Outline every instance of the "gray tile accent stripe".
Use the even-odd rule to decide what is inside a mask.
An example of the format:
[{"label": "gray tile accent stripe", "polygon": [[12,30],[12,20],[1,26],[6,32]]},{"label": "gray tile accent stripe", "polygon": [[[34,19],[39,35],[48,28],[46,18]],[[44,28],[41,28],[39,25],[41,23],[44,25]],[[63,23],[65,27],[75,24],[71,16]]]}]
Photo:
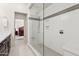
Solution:
[{"label": "gray tile accent stripe", "polygon": [[29,17],[30,20],[35,20],[40,21],[40,19],[39,18]]},{"label": "gray tile accent stripe", "polygon": [[53,17],[66,13],[74,10],[79,9],[79,4],[75,5],[66,9],[65,9],[54,14],[50,15],[46,17],[44,17],[44,21],[45,20],[49,18]]},{"label": "gray tile accent stripe", "polygon": [[66,13],[74,10],[79,9],[79,4],[75,5],[66,9],[63,10],[51,15],[47,16],[42,19],[35,18],[31,17],[28,18],[30,19],[40,21],[44,19],[45,20],[49,18],[53,17]]}]

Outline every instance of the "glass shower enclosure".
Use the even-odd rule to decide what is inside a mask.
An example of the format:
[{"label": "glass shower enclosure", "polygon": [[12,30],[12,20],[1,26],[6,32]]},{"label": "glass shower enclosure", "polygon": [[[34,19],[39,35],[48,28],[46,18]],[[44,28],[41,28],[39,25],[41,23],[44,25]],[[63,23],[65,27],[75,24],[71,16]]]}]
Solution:
[{"label": "glass shower enclosure", "polygon": [[30,34],[31,32],[30,37],[31,35],[30,39],[30,43],[34,49],[38,52],[39,55],[43,55],[43,47],[44,49],[43,44],[43,3],[33,3],[30,7],[30,20],[29,18],[30,24],[30,32],[31,30]]},{"label": "glass shower enclosure", "polygon": [[[29,22],[30,26],[28,27],[30,27],[29,31],[30,29],[30,36],[29,34],[30,38],[30,43],[33,48],[35,51],[37,53],[42,56],[60,56],[62,55],[58,53],[51,48],[55,46],[52,45],[52,43],[56,42],[51,38],[55,38],[54,37],[51,33],[52,33],[51,30],[50,23],[53,27],[54,24],[50,21],[48,21],[52,19],[46,16],[50,15],[50,11],[53,9],[50,9],[50,6],[54,5],[51,3],[32,3],[32,5],[30,7],[30,15],[29,20],[30,24]],[[60,46],[56,44],[54,44],[57,46]],[[48,11],[49,9],[49,13]],[[50,34],[52,35],[49,35]]]}]

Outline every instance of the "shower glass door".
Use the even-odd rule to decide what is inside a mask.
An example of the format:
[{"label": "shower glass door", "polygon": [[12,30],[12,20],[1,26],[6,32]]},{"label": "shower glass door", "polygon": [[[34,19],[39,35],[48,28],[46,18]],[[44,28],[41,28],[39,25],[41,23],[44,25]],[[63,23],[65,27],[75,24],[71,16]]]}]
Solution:
[{"label": "shower glass door", "polygon": [[49,16],[51,15],[55,12],[53,12],[53,7],[60,5],[61,4],[58,4],[54,3],[56,4],[52,3],[54,4],[50,3],[32,3],[32,5],[30,7],[30,18],[29,16],[30,21],[29,19],[30,23],[29,22],[30,26],[30,43],[33,48],[34,48],[34,52],[40,55],[45,56],[61,56],[62,52],[63,53],[61,48],[63,44],[62,45],[62,40],[60,40],[61,38],[60,39],[61,35],[59,34],[59,30],[63,30],[61,29],[62,21],[63,20],[59,20],[60,18],[60,16],[55,16],[57,17]]},{"label": "shower glass door", "polygon": [[[74,27],[72,26],[72,28],[71,26],[69,27],[70,22],[68,22],[68,26],[67,24],[66,26],[67,23],[64,23],[68,20],[68,21],[70,20],[74,21],[71,23],[72,24],[75,24],[75,28],[77,25],[75,23],[74,23],[75,16],[76,18],[78,17],[74,15],[77,15],[78,14],[78,10],[73,12],[74,13],[66,13],[71,11],[69,10],[72,10],[72,7],[70,7],[71,4],[71,6],[75,4],[63,3],[32,3],[30,7],[30,15],[29,20],[30,18],[29,22],[30,26],[29,25],[30,29],[29,28],[30,32],[30,36],[29,34],[30,38],[30,43],[33,48],[34,52],[37,54],[44,56],[60,56],[64,55],[63,48],[64,46],[63,45],[67,43],[64,43],[65,38],[66,38],[65,36],[67,36],[69,32],[69,28],[70,28],[70,33],[71,31],[71,29]],[[73,29],[73,32],[76,33],[78,32],[75,32],[75,29]],[[77,41],[73,39],[74,43],[75,42]],[[66,31],[65,33],[64,35],[64,31]],[[66,34],[66,32],[68,32],[67,35]],[[69,34],[72,35],[72,33]],[[70,36],[66,37],[69,38],[69,37]],[[74,5],[77,6],[79,5]],[[69,19],[72,18],[74,19]],[[72,38],[71,35],[70,37]],[[77,23],[79,21],[76,22]],[[74,9],[74,6],[73,7]],[[68,41],[67,42],[68,44]]]},{"label": "shower glass door", "polygon": [[43,3],[32,3],[32,5],[30,7],[30,15],[29,19],[30,17],[29,23],[30,21],[30,43],[32,47],[33,47],[37,54],[38,52],[39,55],[43,55],[43,47],[44,49],[43,44]]}]

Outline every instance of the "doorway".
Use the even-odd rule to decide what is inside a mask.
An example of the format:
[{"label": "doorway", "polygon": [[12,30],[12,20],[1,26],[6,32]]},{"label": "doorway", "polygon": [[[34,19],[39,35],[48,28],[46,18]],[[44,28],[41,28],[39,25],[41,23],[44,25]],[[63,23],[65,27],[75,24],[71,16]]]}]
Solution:
[{"label": "doorway", "polygon": [[[28,55],[34,55],[33,52],[29,49],[29,47],[27,46],[28,36],[27,36],[28,35],[28,31],[27,30],[28,30],[28,18],[27,18],[27,14],[24,13],[15,12],[15,22],[14,22],[14,29],[15,30],[14,33],[16,34],[14,36],[15,36],[15,40],[14,40],[15,42],[14,42],[14,47],[13,46],[10,53],[10,56],[28,56]],[[22,34],[19,34],[18,31],[19,29],[21,29],[20,31],[21,31]],[[19,23],[21,23],[20,26],[17,26],[17,23],[18,23],[18,25],[19,25]],[[19,38],[16,37],[18,36]],[[18,23],[18,22],[20,22]],[[17,32],[16,32],[17,31]],[[16,38],[17,38],[17,39]]]},{"label": "doorway", "polygon": [[15,22],[14,27],[15,39],[15,44],[19,43],[23,42],[22,41],[26,43],[27,40],[26,39],[27,35],[26,37],[27,33],[25,33],[27,29],[26,26],[27,28],[27,22],[26,18],[27,20],[27,15],[25,13],[15,12]]}]

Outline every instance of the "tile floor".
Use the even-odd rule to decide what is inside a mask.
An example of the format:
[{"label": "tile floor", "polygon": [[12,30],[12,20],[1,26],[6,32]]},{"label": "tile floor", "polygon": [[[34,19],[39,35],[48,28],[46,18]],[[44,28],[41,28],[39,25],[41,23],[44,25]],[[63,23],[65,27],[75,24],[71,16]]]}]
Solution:
[{"label": "tile floor", "polygon": [[11,50],[9,56],[34,56],[34,54],[31,50],[25,43],[23,39],[23,38],[19,39],[15,41],[15,46],[11,48]]},{"label": "tile floor", "polygon": [[[35,55],[32,51],[26,44],[23,39],[25,37],[16,37],[15,46],[11,48],[11,50],[9,56],[35,56]],[[44,47],[44,56],[61,56],[61,54],[60,54],[55,51],[50,49],[45,46]],[[41,44],[32,44],[34,48],[38,51],[39,51],[40,54],[43,55],[43,45]]]},{"label": "tile floor", "polygon": [[45,54],[43,55],[46,56],[62,56],[62,55],[55,51],[51,49],[46,46],[44,46],[44,53],[43,52],[43,45],[41,44],[32,44],[35,49],[42,55]]}]

